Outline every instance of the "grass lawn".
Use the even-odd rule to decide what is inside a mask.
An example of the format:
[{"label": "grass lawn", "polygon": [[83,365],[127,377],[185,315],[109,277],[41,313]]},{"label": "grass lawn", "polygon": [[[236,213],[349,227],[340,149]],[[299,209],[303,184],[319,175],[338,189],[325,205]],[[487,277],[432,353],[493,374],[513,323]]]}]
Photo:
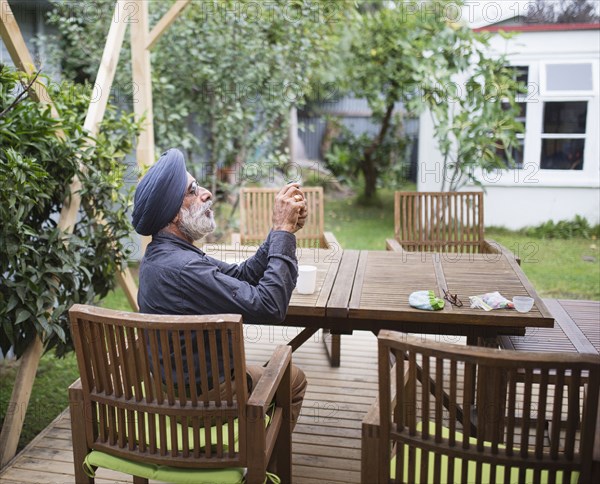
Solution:
[{"label": "grass lawn", "polygon": [[[503,229],[491,228],[486,231],[486,237],[496,240],[521,258],[523,269],[542,297],[600,300],[600,273],[598,241],[586,239],[548,240],[527,237]],[[380,191],[380,205],[372,207],[358,206],[353,198],[327,196],[325,230],[333,232],[344,249],[385,250],[385,238],[394,237],[393,191]],[[68,405],[67,388],[78,376],[76,361],[72,354],[63,359],[56,359],[51,352],[42,358],[38,371],[19,446],[22,447],[44,428]],[[16,370],[14,362],[2,362],[0,366],[0,419],[5,415]],[[128,310],[129,306],[123,291],[118,287],[100,303],[105,307]]]},{"label": "grass lawn", "polygon": [[539,239],[508,233],[504,230],[491,229],[486,231],[486,237],[496,240],[521,258],[522,268],[538,292],[542,297],[553,298],[600,300],[600,262],[599,244],[597,240],[582,239],[578,238],[565,240],[555,239]]},{"label": "grass lawn", "polygon": [[[64,358],[56,358],[53,351],[42,356],[37,372],[25,418],[23,429],[19,439],[18,450],[22,449],[31,440],[68,406],[68,398],[67,389],[69,385],[79,377],[75,356],[73,352]],[[21,411],[20,407],[8,409],[8,405],[18,365],[15,361],[1,361],[0,366],[0,421],[3,421],[4,417],[8,412]]]}]

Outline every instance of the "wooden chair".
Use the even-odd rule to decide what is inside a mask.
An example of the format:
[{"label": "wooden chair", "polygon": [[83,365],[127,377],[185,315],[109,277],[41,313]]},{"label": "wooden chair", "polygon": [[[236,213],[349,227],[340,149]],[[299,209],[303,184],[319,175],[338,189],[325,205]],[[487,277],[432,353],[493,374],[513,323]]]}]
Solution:
[{"label": "wooden chair", "polygon": [[[75,304],[70,310],[71,328],[81,378],[69,388],[76,483],[91,483],[94,468],[100,466],[134,475],[134,483],[147,483],[148,478],[172,482],[240,482],[245,472],[247,483],[264,483],[268,465],[276,464],[276,471],[284,482],[291,482],[291,384],[290,379],[291,349],[285,345],[277,347],[256,387],[248,394],[241,316],[231,314],[207,316],[176,316],[129,313]],[[197,350],[199,360],[195,360],[192,349]]]},{"label": "wooden chair", "polygon": [[[436,343],[408,343],[404,334],[387,331],[379,331],[379,397],[362,422],[362,483],[405,482],[578,482],[593,482],[592,459],[594,444],[598,445],[598,401],[600,386],[600,359],[587,355],[545,355]],[[482,438],[487,425],[493,436],[488,442]],[[484,405],[481,400],[484,394],[493,396]],[[525,381],[521,382],[518,372],[525,372]],[[541,376],[538,382],[533,381],[534,372]],[[581,378],[585,372],[587,376],[585,386]],[[396,363],[390,370],[390,361]]]},{"label": "wooden chair", "polygon": [[[272,215],[275,196],[280,190],[273,188],[241,188],[240,193],[240,233],[234,235],[232,242],[244,245],[260,245],[266,238],[272,226]],[[304,228],[296,233],[298,247],[327,249],[340,247],[333,234],[329,232],[324,232],[324,196],[322,187],[302,187],[308,206],[308,217]]]},{"label": "wooden chair", "polygon": [[483,192],[395,192],[395,238],[386,240],[387,250],[404,251],[463,252],[467,253],[498,253],[504,250],[498,243],[484,238],[484,225]]},{"label": "wooden chair", "polygon": [[[253,187],[240,189],[240,233],[232,236],[232,244],[251,245],[258,246],[265,240],[272,226],[272,216],[275,197],[279,190],[278,188],[257,188]],[[308,206],[308,217],[304,227],[296,233],[297,244],[299,248],[328,249],[337,250],[341,248],[333,233],[324,231],[324,195],[322,187],[303,187],[302,190],[305,195]],[[324,333],[332,366],[339,366],[341,354],[341,334],[330,334],[325,328]]]}]

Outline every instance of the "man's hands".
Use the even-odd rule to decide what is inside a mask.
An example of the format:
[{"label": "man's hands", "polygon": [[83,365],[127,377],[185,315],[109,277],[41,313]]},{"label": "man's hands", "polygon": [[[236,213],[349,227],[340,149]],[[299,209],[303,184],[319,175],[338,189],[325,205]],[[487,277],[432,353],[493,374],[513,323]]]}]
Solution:
[{"label": "man's hands", "polygon": [[283,187],[275,197],[275,201],[272,220],[273,224],[273,230],[283,230],[291,233],[295,233],[304,226],[308,215],[308,211],[305,199],[298,183],[292,183]]}]

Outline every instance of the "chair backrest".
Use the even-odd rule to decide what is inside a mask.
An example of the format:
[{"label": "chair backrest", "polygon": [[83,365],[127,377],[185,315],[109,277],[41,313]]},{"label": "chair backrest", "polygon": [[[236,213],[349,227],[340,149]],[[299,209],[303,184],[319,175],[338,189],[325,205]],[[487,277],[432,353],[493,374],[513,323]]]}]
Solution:
[{"label": "chair backrest", "polygon": [[[590,477],[600,383],[600,359],[594,356],[529,353],[437,343],[407,343],[405,334],[382,330],[379,334],[379,361],[380,449],[393,449],[393,454],[381,452],[378,466],[380,482],[457,482],[546,482],[571,482],[571,472],[580,472],[581,482],[590,482]],[[394,470],[390,470],[390,459],[395,457]],[[390,371],[390,362],[395,358],[396,365]],[[489,397],[484,403],[484,393]]]},{"label": "chair backrest", "polygon": [[[272,216],[275,197],[279,190],[274,188],[241,188],[240,193],[240,233],[241,243],[245,245],[259,245],[265,240],[272,226]],[[298,246],[305,247],[328,248],[324,236],[324,196],[322,187],[303,187],[302,190],[305,195],[308,207],[308,215],[304,228],[296,233]]]},{"label": "chair backrest", "polygon": [[405,250],[414,251],[459,252],[477,253],[484,251],[484,229],[483,192],[395,192],[395,237]]},{"label": "chair backrest", "polygon": [[86,435],[88,447],[124,458],[171,466],[190,467],[200,463],[206,467],[244,467],[247,461],[245,404],[248,399],[241,315],[189,316],[165,316],[122,312],[76,304],[70,309],[71,328],[81,379],[86,417]]}]

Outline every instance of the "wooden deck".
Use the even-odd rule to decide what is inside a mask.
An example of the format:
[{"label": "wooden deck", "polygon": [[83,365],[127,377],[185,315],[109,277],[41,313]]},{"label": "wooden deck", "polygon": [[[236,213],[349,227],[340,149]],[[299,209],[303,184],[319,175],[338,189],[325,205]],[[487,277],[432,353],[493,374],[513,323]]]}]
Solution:
[{"label": "wooden deck", "polygon": [[[356,332],[353,336],[342,336],[342,367],[330,368],[319,333],[308,341],[294,354],[293,362],[305,371],[309,384],[301,415],[293,436],[293,466],[294,482],[303,484],[330,483],[358,483],[360,479],[361,422],[377,393],[377,352],[375,335],[365,332]],[[65,411],[27,446],[0,474],[0,484],[35,483],[63,484],[74,483],[69,413]],[[300,328],[264,326],[249,326],[245,335],[247,359],[252,363],[263,364],[276,344],[284,344],[295,336]],[[592,331],[598,331],[600,303],[582,301],[566,304],[571,317],[585,320]],[[102,484],[124,482],[131,482],[131,477],[111,471],[99,470],[97,482]],[[431,335],[426,338],[440,341],[465,344],[464,338]]]}]

